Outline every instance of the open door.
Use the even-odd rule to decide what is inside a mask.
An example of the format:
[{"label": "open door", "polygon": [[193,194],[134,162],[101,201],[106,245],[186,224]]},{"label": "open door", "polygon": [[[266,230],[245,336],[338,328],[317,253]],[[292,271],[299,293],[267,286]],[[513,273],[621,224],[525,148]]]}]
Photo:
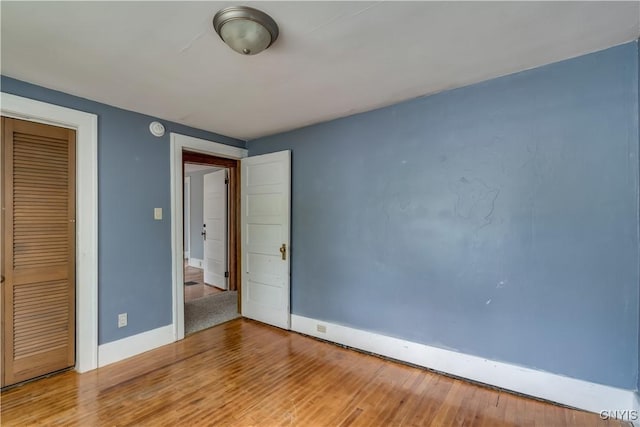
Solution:
[{"label": "open door", "polygon": [[242,286],[242,315],[268,324],[286,329],[290,329],[290,193],[291,171],[290,150],[241,159],[241,168]]},{"label": "open door", "polygon": [[227,189],[228,182],[226,169],[204,175],[203,190],[203,231],[204,283],[223,289],[228,289],[227,279],[228,273],[227,264],[227,204],[228,200]]}]

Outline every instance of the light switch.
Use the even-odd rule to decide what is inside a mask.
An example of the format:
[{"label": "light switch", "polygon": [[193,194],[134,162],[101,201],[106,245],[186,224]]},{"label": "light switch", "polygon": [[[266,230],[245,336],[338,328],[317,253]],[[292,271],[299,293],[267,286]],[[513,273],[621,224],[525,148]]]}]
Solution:
[{"label": "light switch", "polygon": [[154,208],[154,219],[157,220],[162,220],[162,208]]}]

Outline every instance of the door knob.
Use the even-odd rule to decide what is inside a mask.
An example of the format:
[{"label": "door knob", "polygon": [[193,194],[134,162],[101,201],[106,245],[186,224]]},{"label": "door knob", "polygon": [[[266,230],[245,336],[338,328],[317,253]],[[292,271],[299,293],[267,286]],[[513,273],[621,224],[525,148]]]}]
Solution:
[{"label": "door knob", "polygon": [[287,253],[286,245],[287,244],[283,243],[279,250],[282,256],[282,260],[286,260],[286,251]]}]

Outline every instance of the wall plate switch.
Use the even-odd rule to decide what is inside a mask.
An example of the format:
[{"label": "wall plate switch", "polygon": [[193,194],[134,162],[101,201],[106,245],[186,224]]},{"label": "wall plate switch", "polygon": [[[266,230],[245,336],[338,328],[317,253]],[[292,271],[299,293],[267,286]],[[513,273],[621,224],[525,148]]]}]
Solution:
[{"label": "wall plate switch", "polygon": [[154,208],[154,219],[157,220],[162,220],[162,208]]},{"label": "wall plate switch", "polygon": [[127,313],[122,313],[118,315],[118,328],[121,328],[127,326]]}]

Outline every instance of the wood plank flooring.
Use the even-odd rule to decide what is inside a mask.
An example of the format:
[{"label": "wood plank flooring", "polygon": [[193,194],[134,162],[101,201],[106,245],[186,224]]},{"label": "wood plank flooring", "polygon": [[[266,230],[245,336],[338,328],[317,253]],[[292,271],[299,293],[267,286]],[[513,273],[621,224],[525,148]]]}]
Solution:
[{"label": "wood plank flooring", "polygon": [[185,261],[184,270],[184,281],[187,282],[193,281],[198,283],[194,285],[184,286],[184,301],[187,302],[200,298],[222,292],[224,292],[224,290],[205,284],[203,276],[203,269],[193,267],[186,264]]},{"label": "wood plank flooring", "polygon": [[467,426],[500,427],[621,426],[620,422],[600,420],[599,416],[517,396],[364,354],[248,320],[238,319],[192,335],[181,341],[85,374],[66,372],[2,392],[1,420],[3,426],[55,425],[100,426],[281,426]]}]

